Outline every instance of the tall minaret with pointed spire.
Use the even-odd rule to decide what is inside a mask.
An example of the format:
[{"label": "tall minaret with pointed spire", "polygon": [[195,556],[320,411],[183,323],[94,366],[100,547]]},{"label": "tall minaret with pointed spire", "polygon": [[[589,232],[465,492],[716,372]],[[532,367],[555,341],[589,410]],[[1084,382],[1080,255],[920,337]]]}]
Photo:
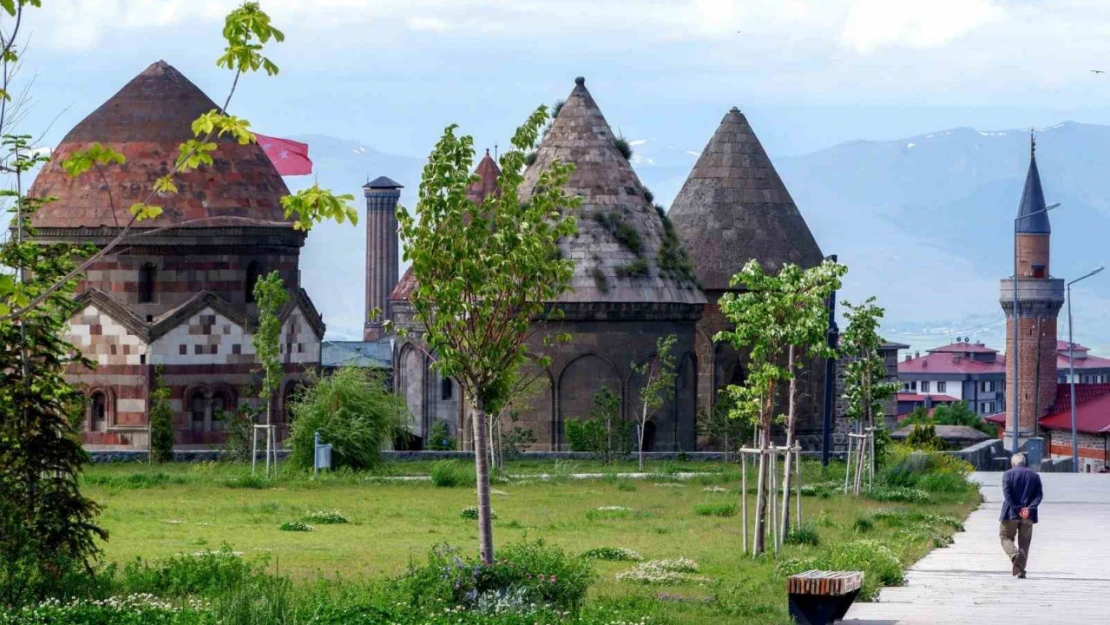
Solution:
[{"label": "tall minaret with pointed spire", "polygon": [[[1015,225],[1015,263],[1017,272],[1016,307],[1013,277],[1001,280],[1000,303],[1007,316],[1007,407],[1006,448],[1011,450],[1014,422],[1018,424],[1019,447],[1028,438],[1036,435],[1038,421],[1055,401],[1057,380],[1056,360],[1057,318],[1064,301],[1064,284],[1062,279],[1052,278],[1050,271],[1050,244],[1051,228],[1035,156],[1035,139],[1031,139],[1031,159]],[[1014,381],[1012,358],[1017,358],[1018,374]]]},{"label": "tall minaret with pointed spire", "polygon": [[368,313],[376,309],[381,313],[373,318],[367,317],[364,327],[364,341],[375,341],[383,337],[383,323],[391,318],[389,295],[399,280],[399,239],[396,212],[402,185],[382,175],[363,186],[367,204],[366,227],[367,240],[366,253],[365,309]]}]

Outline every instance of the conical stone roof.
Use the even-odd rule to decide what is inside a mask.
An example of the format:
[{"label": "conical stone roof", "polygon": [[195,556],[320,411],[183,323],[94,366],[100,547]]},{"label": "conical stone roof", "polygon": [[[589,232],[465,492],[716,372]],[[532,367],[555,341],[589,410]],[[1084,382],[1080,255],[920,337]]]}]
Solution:
[{"label": "conical stone roof", "polygon": [[706,291],[728,290],[731,277],[740,271],[750,259],[758,259],[767,271],[777,271],[786,262],[808,267],[821,263],[823,255],[801,214],[744,115],[735,106],[725,116],[716,132],[706,146],[671,207],[669,215],[693,260],[698,279]]},{"label": "conical stone roof", "polygon": [[[659,266],[660,250],[664,245],[666,230],[662,216],[645,197],[644,188],[628,161],[615,146],[615,136],[581,78],[577,78],[576,84],[537,149],[535,161],[526,170],[520,192],[522,201],[528,201],[543,171],[555,160],[576,164],[566,187],[567,194],[581,197],[577,234],[559,242],[563,257],[575,261],[575,270],[571,282],[573,291],[563,295],[559,301],[569,303],[601,303],[704,304],[705,297],[692,279],[684,279],[672,269]],[[674,249],[682,246],[672,238]]]},{"label": "conical stone roof", "polygon": [[500,168],[490,155],[487,148],[484,156],[480,161],[474,172],[480,179],[472,184],[468,191],[468,198],[473,202],[477,204],[482,203],[487,195],[497,192],[497,180],[501,173]]},{"label": "conical stone roof", "polygon": [[[146,200],[156,179],[168,173],[178,155],[178,144],[195,137],[190,129],[193,119],[219,106],[172,66],[160,60],[147,68],[70,131],[55,150],[50,163],[43,168],[30,191],[32,197],[57,196],[58,200],[43,207],[34,217],[33,226],[40,228],[116,227],[128,221],[130,205]],[[258,144],[240,145],[228,135],[215,139],[214,164],[175,177],[178,194],[154,198],[151,203],[164,207],[163,215],[155,220],[142,222],[141,227],[158,227],[200,218],[227,216],[248,217],[262,221],[287,223],[279,199],[289,191],[267,156]],[[126,156],[125,164],[106,167],[107,185],[94,170],[75,178],[66,175],[61,164],[72,152],[88,148],[95,141],[112,148]],[[249,224],[209,222],[196,227]],[[117,205],[114,214],[108,192]]]}]

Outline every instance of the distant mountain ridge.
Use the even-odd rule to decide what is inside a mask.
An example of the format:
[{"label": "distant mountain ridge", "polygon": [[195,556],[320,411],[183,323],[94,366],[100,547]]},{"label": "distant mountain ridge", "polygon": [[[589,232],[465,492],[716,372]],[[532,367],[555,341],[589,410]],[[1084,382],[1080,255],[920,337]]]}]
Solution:
[{"label": "distant mountain ridge", "polygon": [[[982,131],[969,128],[955,128],[889,141],[851,141],[806,155],[772,159],[825,254],[836,253],[851,270],[842,296],[857,300],[874,294],[888,310],[884,331],[888,337],[924,349],[964,335],[1003,347],[998,280],[1012,272],[1012,227],[1029,161],[1029,130]],[[1037,158],[1048,201],[1063,203],[1051,216],[1053,231],[1052,274],[1061,277],[1077,276],[1106,262],[1101,252],[1110,236],[1110,178],[1101,171],[1110,160],[1110,126],[1066,122],[1037,131]],[[302,260],[303,280],[328,323],[330,338],[358,338],[362,324],[365,234],[361,226],[326,224],[311,233]],[[413,207],[424,159],[382,153],[358,142],[324,136],[302,136],[295,139],[308,143],[320,184],[335,191],[353,193],[360,208],[364,205],[360,187],[368,177],[387,175],[404,185],[402,204]],[[634,168],[641,179],[667,207],[695,162],[701,146],[662,146],[643,140],[635,146]],[[1076,291],[1076,337],[1097,352],[1110,353],[1110,279],[1095,278]],[[293,189],[309,185],[312,178],[286,178]],[[1060,337],[1066,340],[1066,322],[1061,316]]]}]

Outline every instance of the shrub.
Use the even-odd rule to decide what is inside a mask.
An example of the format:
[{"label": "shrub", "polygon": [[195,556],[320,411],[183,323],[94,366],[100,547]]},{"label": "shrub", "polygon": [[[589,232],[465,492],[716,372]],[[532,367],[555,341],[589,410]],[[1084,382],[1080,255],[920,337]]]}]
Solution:
[{"label": "shrub", "polygon": [[650,273],[650,267],[647,261],[643,259],[638,259],[633,262],[616,267],[615,271],[618,277],[625,277],[629,278],[642,277],[647,277]]},{"label": "shrub", "polygon": [[603,547],[599,547],[587,551],[582,554],[583,558],[607,561],[633,561],[638,562],[642,560],[642,556],[637,552],[633,550],[625,548]]},{"label": "shrub", "polygon": [[169,401],[171,391],[162,383],[161,366],[156,372],[154,388],[150,391],[151,405],[149,413],[150,425],[150,449],[151,461],[159,464],[172,460],[174,443],[174,431],[172,421],[172,414]]},{"label": "shrub", "polygon": [[254,435],[254,421],[251,406],[243,405],[232,413],[226,424],[227,441],[225,445],[225,459],[234,462],[247,462],[251,461],[252,445],[252,439]]},{"label": "shrub", "polygon": [[633,154],[633,150],[627,140],[622,137],[614,138],[613,145],[617,150],[626,160],[630,160]]},{"label": "shrub", "polygon": [[822,498],[827,498],[833,494],[839,492],[843,489],[843,484],[832,481],[809,484],[803,484],[800,490],[802,495],[808,497],[814,496]]},{"label": "shrub", "polygon": [[283,531],[296,532],[310,532],[316,530],[312,525],[298,521],[287,521],[280,525],[279,529]]},{"label": "shrub", "polygon": [[428,450],[439,451],[448,451],[456,449],[457,443],[455,439],[450,436],[449,428],[446,422],[441,420],[435,420],[430,428],[425,446]]},{"label": "shrub", "polygon": [[646,518],[652,516],[649,512],[641,510],[635,510],[621,506],[601,506],[594,510],[590,510],[586,512],[586,518],[591,521],[598,520],[613,520],[635,518]]},{"label": "shrub", "polygon": [[804,524],[793,529],[783,538],[784,544],[819,546],[819,535],[816,528],[810,524]]},{"label": "shrub", "polygon": [[734,516],[737,512],[737,505],[730,503],[706,503],[704,504],[696,504],[694,507],[694,513],[699,516],[708,516],[725,517]]},{"label": "shrub", "polygon": [[525,159],[526,166],[530,166],[534,164],[537,158],[537,151],[531,151],[526,154]]},{"label": "shrub", "polygon": [[913,449],[929,451],[938,451],[946,449],[946,443],[937,436],[935,425],[931,424],[916,424],[913,428],[906,440],[906,444]]},{"label": "shrub", "polygon": [[448,605],[476,608],[481,599],[518,593],[528,602],[575,613],[583,602],[589,586],[596,577],[589,560],[572,556],[555,547],[548,546],[542,541],[511,544],[500,549],[493,564],[487,565],[474,558],[461,556],[456,549],[445,545],[438,546],[432,550],[425,565],[411,568],[398,584],[416,605],[440,607]]},{"label": "shrub", "polygon": [[342,515],[339,510],[333,510],[331,511],[314,511],[306,513],[302,520],[307,523],[328,524],[344,524],[348,523],[348,519]]},{"label": "shrub", "polygon": [[636,491],[637,489],[635,484],[628,480],[619,480],[617,483],[617,489],[621,491],[632,492]]},{"label": "shrub", "polygon": [[571,451],[599,453],[603,450],[605,443],[605,437],[604,424],[597,419],[567,419],[565,426],[566,438]]},{"label": "shrub", "polygon": [[430,477],[434,486],[444,488],[473,486],[477,483],[473,467],[466,466],[454,459],[448,459],[435,462],[431,468]]},{"label": "shrub", "polygon": [[[463,509],[460,513],[461,518],[469,520],[478,520],[479,516],[479,511],[476,506],[472,506]],[[490,519],[496,519],[497,517],[496,512],[491,509],[490,514]]]},{"label": "shrub", "polygon": [[919,503],[931,503],[932,499],[928,492],[916,488],[902,487],[877,487],[866,493],[868,498],[882,502]]},{"label": "shrub", "polygon": [[292,449],[289,460],[293,466],[305,469],[312,468],[314,460],[314,434],[319,431],[322,441],[333,446],[333,468],[349,468],[359,470],[374,468],[381,462],[380,450],[402,431],[402,423],[408,419],[408,412],[399,396],[387,388],[380,374],[352,367],[343,367],[329,377],[317,380],[302,393],[298,394],[293,402]]},{"label": "shrub", "polygon": [[233,551],[229,546],[225,545],[218,551],[205,550],[190,554],[180,554],[167,558],[150,562],[138,558],[126,564],[119,570],[115,580],[115,591],[122,594],[149,594],[161,597],[179,597],[189,595],[210,595],[243,585],[250,580],[264,577],[265,560],[253,563],[245,560],[242,553]]},{"label": "shrub", "polygon": [[870,517],[858,517],[853,524],[853,531],[860,533],[870,533],[874,528],[874,523]]}]

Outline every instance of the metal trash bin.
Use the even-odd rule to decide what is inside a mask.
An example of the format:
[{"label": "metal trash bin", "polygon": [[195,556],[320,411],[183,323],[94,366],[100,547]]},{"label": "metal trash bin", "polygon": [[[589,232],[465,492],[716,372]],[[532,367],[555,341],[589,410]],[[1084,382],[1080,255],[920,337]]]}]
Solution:
[{"label": "metal trash bin", "polygon": [[314,435],[314,475],[318,473],[320,469],[330,470],[332,466],[332,444],[320,444],[320,436],[317,431]]},{"label": "metal trash bin", "polygon": [[1034,469],[1039,468],[1044,458],[1044,439],[1040,437],[1032,437],[1026,440],[1024,447],[1024,453],[1026,454],[1027,466]]}]

